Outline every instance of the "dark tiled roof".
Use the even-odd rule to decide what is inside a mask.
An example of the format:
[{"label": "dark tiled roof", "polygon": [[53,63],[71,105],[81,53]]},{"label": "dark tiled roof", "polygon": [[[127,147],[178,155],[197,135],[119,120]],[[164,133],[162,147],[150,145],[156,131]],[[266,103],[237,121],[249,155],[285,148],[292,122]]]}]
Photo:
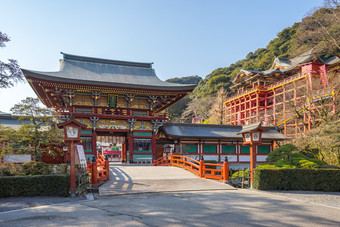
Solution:
[{"label": "dark tiled roof", "polygon": [[6,117],[10,118],[13,116],[9,113],[8,113],[0,111],[0,118],[5,118]]},{"label": "dark tiled roof", "polygon": [[[165,136],[175,138],[201,138],[210,139],[208,138],[215,139],[238,139],[242,140],[242,135],[236,134],[242,131],[242,125],[224,125],[202,124],[178,123],[167,122],[162,126],[159,129]],[[261,127],[267,131],[262,133],[262,139],[266,140],[284,140],[289,138],[279,132],[276,127]]]},{"label": "dark tiled roof", "polygon": [[245,132],[249,132],[259,128],[260,126],[263,130],[263,127],[261,127],[262,122],[257,122],[259,123],[255,123],[250,125],[243,125],[242,129],[238,134],[244,133]]},{"label": "dark tiled roof", "polygon": [[325,60],[322,61],[326,64],[332,65],[335,64],[340,63],[340,58],[336,56],[332,56],[334,57],[331,57]]},{"label": "dark tiled roof", "polygon": [[[321,58],[316,56],[312,48],[312,50],[306,52],[298,56],[291,59],[275,58],[273,63],[270,69],[262,71],[253,70],[249,69],[240,69],[240,71],[237,76],[236,76],[232,82],[234,83],[238,82],[239,75],[243,74],[243,73],[247,75],[262,75],[269,76],[276,73],[279,73],[285,76],[285,74],[295,68],[299,65],[309,62],[316,58],[322,63],[330,65],[335,64],[340,62],[340,59],[336,56],[334,56],[325,60],[321,59]],[[280,70],[276,68],[278,66],[282,67],[284,68]]]},{"label": "dark tiled roof", "polygon": [[19,120],[19,118],[18,116],[14,116],[8,113],[5,113],[0,111],[0,124],[6,127],[12,127],[16,128],[24,124],[28,124],[31,123],[27,120]]},{"label": "dark tiled roof", "polygon": [[191,91],[197,86],[193,84],[185,84],[187,85],[164,82],[160,80],[157,76],[152,66],[153,63],[145,63],[122,61],[104,59],[71,55],[62,53],[64,58],[61,62],[60,70],[56,72],[44,72],[22,69],[25,76],[53,81],[73,83],[80,84],[109,86],[129,88],[156,89],[177,91],[175,90],[187,91]]}]

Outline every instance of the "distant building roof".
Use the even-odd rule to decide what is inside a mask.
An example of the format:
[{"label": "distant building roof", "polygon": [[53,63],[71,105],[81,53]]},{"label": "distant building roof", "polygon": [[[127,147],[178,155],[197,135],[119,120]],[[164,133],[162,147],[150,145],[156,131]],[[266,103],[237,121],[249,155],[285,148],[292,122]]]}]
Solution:
[{"label": "distant building roof", "polygon": [[109,86],[127,88],[134,88],[151,89],[175,91],[177,90],[182,91],[191,91],[197,86],[193,84],[178,84],[161,81],[157,76],[152,66],[153,63],[145,63],[113,60],[88,57],[73,55],[63,53],[63,58],[61,61],[60,70],[56,72],[44,72],[22,69],[23,72],[26,77],[52,81],[79,84]]},{"label": "distant building roof", "polygon": [[9,117],[11,118],[13,116],[9,113],[8,113],[0,111],[0,118],[4,118]]},{"label": "distant building roof", "polygon": [[19,118],[18,116],[14,116],[9,113],[1,112],[0,110],[0,125],[4,125],[3,126],[17,129],[18,128],[22,125],[25,124],[29,124],[29,121],[25,120],[19,120]]},{"label": "distant building roof", "polygon": [[[17,129],[24,124],[29,125],[33,124],[27,119],[19,120],[19,116],[13,115],[9,113],[1,112],[0,110],[0,125],[2,125],[6,127],[11,127],[9,128]],[[47,130],[48,126],[44,123],[42,125],[42,130]]]},{"label": "distant building roof", "polygon": [[331,57],[323,61],[326,65],[327,64],[331,65],[336,64],[340,62],[340,58],[336,56],[332,56],[334,57]]},{"label": "distant building roof", "polygon": [[340,58],[336,56],[331,57],[327,59],[323,59],[319,57],[316,56],[312,48],[312,50],[305,52],[305,53],[298,56],[290,59],[278,58],[278,57],[274,59],[273,63],[270,69],[262,71],[253,70],[249,69],[240,69],[240,71],[237,76],[236,76],[232,82],[234,83],[238,83],[241,75],[243,74],[251,76],[256,75],[261,75],[268,76],[272,75],[276,73],[282,74],[283,76],[290,71],[300,65],[311,61],[315,59],[321,63],[329,65],[340,63]]},{"label": "distant building roof", "polygon": [[[242,125],[225,125],[203,124],[179,123],[167,122],[159,128],[159,131],[163,133],[166,137],[175,138],[185,138],[218,139],[238,139],[242,140],[242,135],[237,133],[242,132]],[[280,133],[276,127],[269,127],[261,127],[266,131],[262,133],[262,140],[275,140],[273,141],[281,140],[285,140],[290,138]]]}]

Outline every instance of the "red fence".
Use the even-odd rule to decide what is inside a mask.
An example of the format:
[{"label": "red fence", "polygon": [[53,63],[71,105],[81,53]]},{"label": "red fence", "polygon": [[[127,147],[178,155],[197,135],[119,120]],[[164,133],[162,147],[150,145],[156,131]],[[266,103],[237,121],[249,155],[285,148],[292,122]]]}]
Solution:
[{"label": "red fence", "polygon": [[202,178],[222,180],[225,181],[229,181],[229,166],[228,162],[223,162],[223,164],[218,164],[204,163],[204,161],[203,160],[199,161],[193,159],[185,156],[170,154],[172,155],[165,156],[155,161],[154,162],[154,166],[175,166],[180,167],[189,171],[193,173]]},{"label": "red fence", "polygon": [[91,184],[96,184],[109,180],[109,176],[110,170],[109,165],[109,161],[104,159],[104,158],[101,154],[99,154],[98,153],[97,158],[94,162],[87,161],[87,169],[91,174]]}]

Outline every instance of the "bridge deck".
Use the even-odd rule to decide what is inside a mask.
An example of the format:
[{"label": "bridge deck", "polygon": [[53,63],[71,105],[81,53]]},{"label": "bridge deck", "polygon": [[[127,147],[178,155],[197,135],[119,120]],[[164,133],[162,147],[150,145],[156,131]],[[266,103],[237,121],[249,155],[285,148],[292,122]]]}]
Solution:
[{"label": "bridge deck", "polygon": [[110,195],[117,195],[138,193],[157,192],[170,192],[216,190],[231,190],[236,189],[231,186],[217,181],[200,178],[190,172],[177,167],[161,166],[139,166],[117,165],[110,165],[110,180],[99,188],[99,193],[101,196]]}]

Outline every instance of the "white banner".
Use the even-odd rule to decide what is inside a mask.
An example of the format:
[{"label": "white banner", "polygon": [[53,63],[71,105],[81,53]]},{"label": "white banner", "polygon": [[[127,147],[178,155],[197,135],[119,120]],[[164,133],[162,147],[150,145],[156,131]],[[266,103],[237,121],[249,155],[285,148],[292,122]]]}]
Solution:
[{"label": "white banner", "polygon": [[87,167],[86,157],[84,151],[83,145],[76,145],[76,149],[78,154],[79,161],[82,166]]}]

